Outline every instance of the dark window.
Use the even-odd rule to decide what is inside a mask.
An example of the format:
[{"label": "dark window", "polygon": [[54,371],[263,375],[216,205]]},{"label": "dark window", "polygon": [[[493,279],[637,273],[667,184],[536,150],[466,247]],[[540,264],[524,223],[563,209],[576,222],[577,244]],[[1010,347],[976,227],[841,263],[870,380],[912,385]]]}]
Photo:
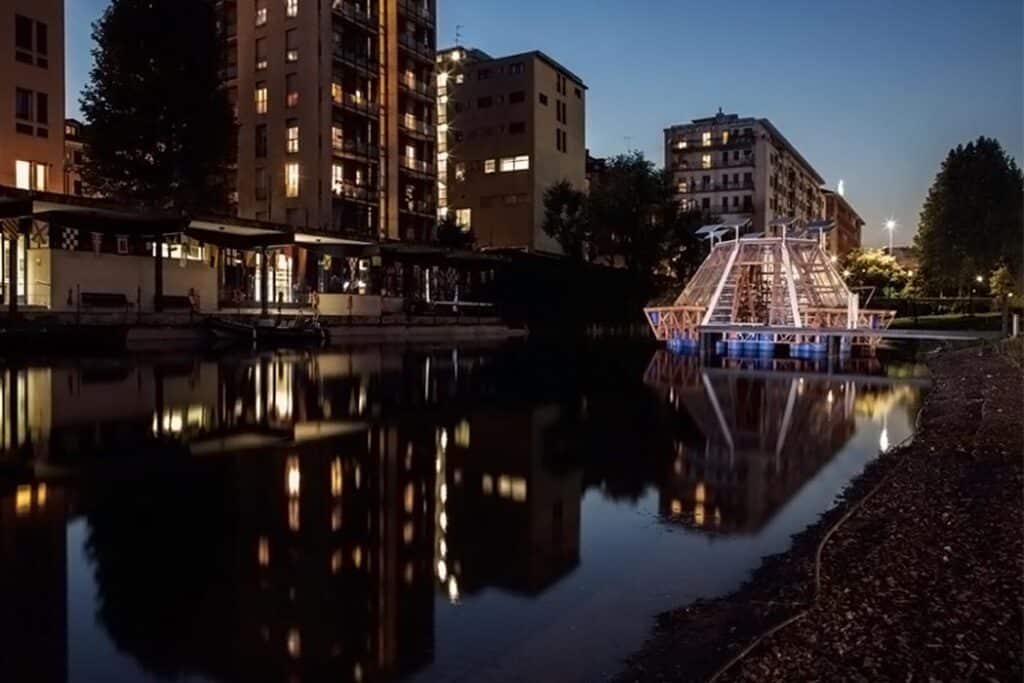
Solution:
[{"label": "dark window", "polygon": [[36,122],[48,126],[48,97],[46,93],[36,93]]},{"label": "dark window", "polygon": [[32,135],[34,130],[32,126],[27,124],[20,123],[16,123],[16,132],[23,134]]},{"label": "dark window", "polygon": [[32,121],[32,107],[33,95],[32,91],[19,88],[16,88],[15,114],[17,119]]},{"label": "dark window", "polygon": [[48,128],[42,127],[36,128],[36,133],[37,137],[44,138],[48,138]]},{"label": "dark window", "polygon": [[76,165],[83,163],[83,152],[76,150],[73,154],[73,160]]},{"label": "dark window", "polygon": [[752,184],[752,173],[748,172],[743,174],[743,181],[745,185],[748,185]]},{"label": "dark window", "polygon": [[480,97],[477,102],[477,107],[481,109],[491,107],[493,103],[493,98],[490,96],[486,96],[484,97]]},{"label": "dark window", "polygon": [[48,55],[48,35],[47,26],[45,23],[36,21],[36,52],[40,55]]},{"label": "dark window", "polygon": [[508,99],[509,104],[516,104],[521,103],[525,101],[525,91],[516,91],[509,94]]},{"label": "dark window", "polygon": [[578,99],[581,99],[582,95],[582,93],[581,89],[577,87],[577,88],[574,89],[575,95]]},{"label": "dark window", "polygon": [[722,209],[727,211],[729,203],[728,202],[728,197],[723,196],[721,201],[722,205]]},{"label": "dark window", "polygon": [[751,195],[745,195],[743,198],[743,205],[744,209],[749,211],[752,207],[752,199]]},{"label": "dark window", "polygon": [[489,78],[490,74],[490,69],[478,69],[477,76],[478,80],[484,80]]},{"label": "dark window", "polygon": [[255,178],[255,198],[258,200],[263,200],[267,199],[268,193],[268,178],[266,169],[261,168],[256,169]]},{"label": "dark window", "polygon": [[33,49],[32,42],[32,20],[28,18],[19,15],[15,15],[15,44],[17,49],[30,51]]},{"label": "dark window", "polygon": [[73,190],[73,194],[78,195],[82,195],[82,181],[78,180],[75,180],[73,185],[74,189]]},{"label": "dark window", "polygon": [[548,98],[546,94],[540,92],[539,97],[539,101],[541,105],[547,106],[548,104]]},{"label": "dark window", "polygon": [[509,124],[508,129],[508,133],[514,135],[521,134],[525,134],[525,122],[514,122]]},{"label": "dark window", "polygon": [[710,198],[706,197],[705,196],[702,200],[702,208],[705,209],[710,209]]},{"label": "dark window", "polygon": [[268,135],[267,126],[264,124],[260,124],[255,127],[255,156],[258,158],[264,158],[267,156],[268,144]]}]

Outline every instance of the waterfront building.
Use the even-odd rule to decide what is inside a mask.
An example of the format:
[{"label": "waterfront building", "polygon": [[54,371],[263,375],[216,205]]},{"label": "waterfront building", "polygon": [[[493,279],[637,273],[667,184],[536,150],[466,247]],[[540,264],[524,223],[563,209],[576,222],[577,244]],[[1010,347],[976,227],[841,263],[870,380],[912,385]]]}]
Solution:
[{"label": "waterfront building", "polygon": [[865,223],[843,194],[823,188],[822,192],[824,203],[824,218],[834,224],[834,228],[826,237],[826,252],[840,261],[852,251],[861,247],[861,237],[862,229]]},{"label": "waterfront building", "polygon": [[434,90],[432,80],[435,38],[435,0],[333,0],[329,2],[256,0],[242,3],[222,2],[222,22],[227,51],[224,75],[238,118],[237,199],[240,217],[282,223],[304,232],[348,238],[353,241],[429,240],[435,221]]},{"label": "waterfront building", "polygon": [[768,119],[725,114],[719,110],[718,114],[664,129],[665,164],[683,210],[700,210],[716,216],[723,223],[749,223],[752,232],[770,232],[773,222],[786,218],[806,222],[820,218],[824,210],[820,186],[825,182],[813,167]]},{"label": "waterfront building", "polygon": [[57,192],[62,190],[65,67],[64,60],[64,0],[5,0],[0,7],[0,43],[8,46],[0,57],[0,184],[25,189]]},{"label": "waterfront building", "polygon": [[560,245],[543,231],[543,195],[548,188],[565,179],[578,189],[586,189],[586,87],[581,78],[544,53],[536,51],[494,58],[483,51],[456,46],[437,53],[438,114],[438,217],[453,216],[458,225],[474,233],[478,247],[561,253]]}]

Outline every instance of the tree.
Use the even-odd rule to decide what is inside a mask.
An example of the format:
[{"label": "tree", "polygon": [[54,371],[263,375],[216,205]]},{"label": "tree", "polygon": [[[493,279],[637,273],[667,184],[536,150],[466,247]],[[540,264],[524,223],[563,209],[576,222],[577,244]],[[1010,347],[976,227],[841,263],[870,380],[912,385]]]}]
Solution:
[{"label": "tree", "polygon": [[588,212],[587,194],[574,188],[566,179],[546,189],[543,200],[544,210],[543,230],[560,244],[566,256],[578,261],[590,261],[592,257],[592,235]]},{"label": "tree", "polygon": [[951,150],[942,165],[923,205],[915,243],[920,254],[920,277],[925,290],[934,293],[953,291],[963,293],[979,273],[989,273],[1004,263],[1014,275],[1021,275],[1023,257],[1021,238],[1024,225],[1021,208],[1024,197],[1024,177],[1013,159],[1009,157],[995,139],[980,137],[974,141]]},{"label": "tree", "polygon": [[93,66],[80,103],[87,122],[82,177],[89,191],[128,203],[188,210],[197,208],[222,209],[228,205],[227,166],[233,149],[236,132],[227,94],[219,74],[221,47],[212,3],[205,0],[114,0],[93,27]]},{"label": "tree", "polygon": [[989,279],[989,289],[999,305],[1002,315],[1002,330],[1005,335],[1009,329],[1009,312],[1010,304],[1014,297],[1018,296],[1016,279],[1005,264],[993,271]]},{"label": "tree", "polygon": [[848,254],[843,263],[843,274],[848,287],[874,287],[886,296],[892,297],[900,295],[910,280],[909,275],[898,263],[894,258],[878,248],[877,250],[854,250]]},{"label": "tree", "polygon": [[443,246],[458,249],[471,249],[475,242],[475,236],[470,229],[465,229],[457,223],[453,215],[450,213],[438,222],[437,229],[437,241]]}]

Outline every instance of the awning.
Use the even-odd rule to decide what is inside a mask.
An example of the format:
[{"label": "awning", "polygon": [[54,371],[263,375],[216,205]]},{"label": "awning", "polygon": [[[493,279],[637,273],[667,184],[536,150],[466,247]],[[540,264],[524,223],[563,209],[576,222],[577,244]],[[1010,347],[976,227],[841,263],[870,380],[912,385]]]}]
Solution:
[{"label": "awning", "polygon": [[25,199],[4,197],[0,197],[0,219],[9,218],[14,218],[31,217],[33,209],[33,203],[31,199]]},{"label": "awning", "polygon": [[34,219],[48,222],[54,225],[88,231],[142,237],[173,234],[182,232],[187,222],[187,218],[175,215],[159,214],[130,213],[110,210],[90,209],[60,209],[39,212],[34,215]]},{"label": "awning", "polygon": [[196,227],[192,224],[184,230],[184,234],[198,241],[224,248],[246,250],[286,246],[292,245],[295,241],[294,236],[290,233],[284,233],[268,231],[239,231],[227,226],[222,226],[218,229],[211,229]]}]

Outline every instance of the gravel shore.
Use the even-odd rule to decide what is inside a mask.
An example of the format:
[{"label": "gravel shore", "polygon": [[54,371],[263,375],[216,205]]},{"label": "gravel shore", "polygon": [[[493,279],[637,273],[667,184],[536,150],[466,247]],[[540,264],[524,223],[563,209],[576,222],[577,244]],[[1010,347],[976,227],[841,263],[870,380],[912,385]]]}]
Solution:
[{"label": "gravel shore", "polygon": [[[748,584],[726,598],[701,602],[661,615],[654,636],[615,679],[619,682],[707,680],[721,672],[719,680],[856,681],[1021,681],[1024,674],[1022,636],[1024,581],[1024,416],[1019,344],[1014,359],[1003,344],[938,353],[927,361],[935,383],[925,402],[918,434],[912,444],[881,457],[848,489],[842,502],[794,540],[789,552],[767,558]],[[798,618],[764,639],[722,674],[720,669],[768,630],[799,614]],[[816,554],[823,538],[852,509],[853,513],[828,540],[821,557],[819,580],[816,584]]]}]

